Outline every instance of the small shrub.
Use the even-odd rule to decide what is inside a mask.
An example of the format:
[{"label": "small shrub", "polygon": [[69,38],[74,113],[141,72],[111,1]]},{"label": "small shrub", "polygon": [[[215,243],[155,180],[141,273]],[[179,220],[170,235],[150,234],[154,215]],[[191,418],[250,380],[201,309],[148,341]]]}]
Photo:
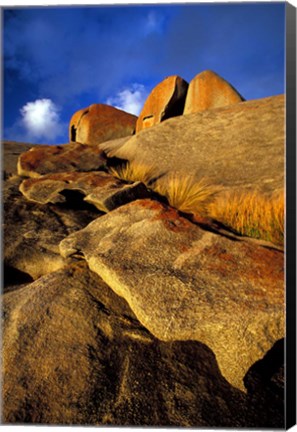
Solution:
[{"label": "small shrub", "polygon": [[157,181],[154,187],[154,190],[161,195],[165,196],[171,206],[185,213],[204,215],[208,214],[208,206],[220,189],[221,188],[210,183],[204,178],[203,178],[198,181],[193,177],[177,173],[172,173]]},{"label": "small shrub", "polygon": [[269,197],[259,192],[228,192],[219,196],[211,205],[209,210],[212,217],[234,229],[241,234],[252,237],[267,240],[278,244],[282,244],[284,239],[284,193],[280,192],[274,195]]}]

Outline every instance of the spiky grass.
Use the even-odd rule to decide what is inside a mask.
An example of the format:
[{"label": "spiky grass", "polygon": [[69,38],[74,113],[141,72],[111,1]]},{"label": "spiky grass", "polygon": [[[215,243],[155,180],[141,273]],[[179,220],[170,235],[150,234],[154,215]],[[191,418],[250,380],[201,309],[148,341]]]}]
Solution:
[{"label": "spiky grass", "polygon": [[130,182],[140,181],[147,185],[148,185],[153,181],[156,176],[156,171],[154,167],[141,162],[135,162],[131,161],[133,162],[128,162],[119,166],[110,168],[110,173],[114,176],[120,179],[125,181]]},{"label": "spiky grass", "polygon": [[219,196],[211,205],[209,211],[211,216],[243,235],[270,241],[277,244],[282,244],[284,240],[284,192],[282,191],[269,197],[259,192],[228,192]]},{"label": "spiky grass", "polygon": [[219,186],[211,184],[204,178],[197,180],[193,176],[176,173],[172,173],[157,181],[154,187],[154,190],[161,195],[165,196],[171,206],[185,213],[205,216],[208,212],[208,207],[211,202],[220,189]]}]

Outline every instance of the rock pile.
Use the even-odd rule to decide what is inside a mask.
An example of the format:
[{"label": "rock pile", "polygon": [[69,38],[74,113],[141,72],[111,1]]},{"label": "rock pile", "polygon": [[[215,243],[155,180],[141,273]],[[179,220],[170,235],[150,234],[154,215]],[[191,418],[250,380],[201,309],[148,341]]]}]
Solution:
[{"label": "rock pile", "polygon": [[[116,126],[130,134],[135,126],[135,119],[121,120],[117,112],[113,121],[101,128],[96,123],[105,108],[92,108],[73,117],[70,129],[82,143],[71,142],[60,146],[35,146],[18,157],[18,172],[8,167],[3,189],[4,216],[3,373],[3,423],[209,427],[284,427],[283,398],[284,279],[284,253],[272,245],[249,242],[231,232],[219,230],[211,221],[196,222],[171,207],[143,183],[124,181],[111,175],[110,165],[120,162],[111,157],[140,161],[139,150],[149,163],[154,160],[160,171],[157,175],[176,170],[176,161],[194,176],[198,168],[211,172],[213,166],[222,183],[246,188],[266,184],[281,187],[283,179],[279,172],[281,139],[282,97],[179,116],[129,138],[125,137],[100,144],[101,140],[117,137]],[[146,109],[154,115],[157,123],[185,102],[186,83],[179,77],[172,77],[159,88],[164,97],[154,112],[148,102]],[[262,150],[253,149],[254,139],[258,133],[268,161],[261,159],[261,166],[254,174],[256,161]],[[4,143],[5,153],[11,164],[15,159],[9,157],[16,144]],[[216,106],[211,94],[204,106]],[[231,134],[237,143],[227,151]],[[145,118],[140,117],[139,128],[145,128]],[[226,100],[231,104],[231,93],[226,90]],[[174,137],[174,147],[168,151],[168,144]],[[213,163],[206,163],[206,153]],[[196,165],[198,152],[201,166]],[[222,145],[220,154],[217,141]]]}]

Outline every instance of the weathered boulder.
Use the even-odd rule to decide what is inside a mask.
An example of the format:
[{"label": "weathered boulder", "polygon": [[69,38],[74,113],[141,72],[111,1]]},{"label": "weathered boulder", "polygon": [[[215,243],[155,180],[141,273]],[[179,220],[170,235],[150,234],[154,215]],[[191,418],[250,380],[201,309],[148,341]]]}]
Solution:
[{"label": "weathered boulder", "polygon": [[136,134],[142,130],[157,124],[171,117],[182,115],[183,111],[188,87],[188,83],[179,76],[174,75],[168,77],[158,84],[152,91],[148,97],[138,118],[136,125]]},{"label": "weathered boulder", "polygon": [[109,157],[116,157],[142,164],[144,160],[148,166],[155,166],[156,176],[167,172],[176,171],[200,179],[205,176],[210,182],[230,188],[239,189],[258,190],[262,192],[271,193],[284,187],[284,142],[285,108],[284,95],[245,102],[228,107],[215,109],[170,119],[152,128],[148,128],[130,139],[120,147],[107,142],[100,145]]},{"label": "weathered boulder", "polygon": [[141,323],[158,338],[165,341],[182,340],[195,340],[203,343],[213,350],[223,376],[234,386],[244,390],[243,379],[251,366],[263,357],[273,344],[284,337],[284,265],[282,252],[229,238],[204,230],[181,217],[172,209],[153,200],[139,200],[124,206],[92,222],[84,229],[71,235],[60,243],[60,252],[65,257],[83,254],[89,265],[117,294],[125,298]]},{"label": "weathered boulder", "polygon": [[4,270],[4,289],[16,283],[20,284],[39,277],[64,266],[66,261],[59,255],[59,242],[71,233],[84,227],[91,221],[101,214],[96,208],[87,204],[68,202],[67,207],[55,205],[43,206],[26,200],[18,190],[22,179],[15,176],[3,182],[3,248]]},{"label": "weathered boulder", "polygon": [[51,174],[40,177],[27,179],[22,182],[19,189],[28,200],[41,204],[53,203],[53,204],[70,202],[72,205],[74,200],[87,202],[94,205],[99,211],[108,212],[122,205],[140,198],[146,198],[150,196],[149,192],[143,183],[137,182],[130,184],[126,184],[118,179],[104,172],[71,172],[69,173],[63,173]]},{"label": "weathered boulder", "polygon": [[146,187],[143,183],[138,181],[131,184],[121,185],[120,187],[116,187],[112,184],[107,184],[106,186],[100,187],[95,188],[90,194],[86,196],[84,200],[89,203],[94,205],[99,210],[104,212],[108,212],[113,210],[123,205],[141,198],[146,198],[150,197],[150,193]]},{"label": "weathered boulder", "polygon": [[134,134],[137,117],[133,115],[108,105],[100,104],[93,104],[87,108],[80,110],[73,115],[70,121],[69,128],[69,140],[84,144],[93,145],[106,141],[131,135]]},{"label": "weathered boulder", "polygon": [[213,71],[207,70],[195,76],[190,83],[189,86],[185,103],[184,114],[189,114],[215,108],[223,107],[235,104],[243,101],[244,99],[233,86]]},{"label": "weathered boulder", "polygon": [[119,188],[123,187],[123,182],[104,172],[63,172],[65,173],[50,174],[42,176],[38,178],[30,178],[23,181],[20,186],[20,191],[27,199],[41,204],[66,202],[67,198],[67,192],[65,195],[65,191],[72,191],[82,195],[81,199],[92,192],[97,187],[101,188],[107,185],[111,185],[115,188]]},{"label": "weathered boulder", "polygon": [[93,272],[84,263],[78,263],[41,278],[36,282],[3,295],[3,311],[4,321],[2,337],[2,421],[6,424],[31,423],[35,424],[102,425],[174,426],[261,427],[283,427],[282,412],[278,399],[270,397],[269,403],[258,394],[251,397],[230,386],[220,373],[213,353],[203,344],[193,341],[162,342],[149,333],[139,322],[125,301],[119,297]]},{"label": "weathered boulder", "polygon": [[90,147],[77,143],[68,143],[70,144],[58,145],[45,145],[35,146],[29,151],[22,153],[18,160],[18,174],[21,176],[38,177],[45,174],[61,172],[85,171],[89,171],[102,169],[105,165],[105,160],[99,147],[95,146]]}]

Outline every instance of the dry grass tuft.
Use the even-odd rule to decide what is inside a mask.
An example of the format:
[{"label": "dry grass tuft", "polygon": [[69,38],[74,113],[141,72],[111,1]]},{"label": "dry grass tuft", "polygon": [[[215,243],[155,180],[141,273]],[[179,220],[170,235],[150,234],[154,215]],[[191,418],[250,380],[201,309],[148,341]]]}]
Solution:
[{"label": "dry grass tuft", "polygon": [[111,174],[116,177],[120,179],[125,181],[130,182],[140,181],[147,185],[151,183],[156,176],[155,168],[153,166],[149,166],[144,163],[135,162],[131,161],[116,167],[112,167],[109,169]]},{"label": "dry grass tuft", "polygon": [[277,244],[282,244],[284,240],[284,192],[282,191],[270,197],[258,192],[240,192],[242,193],[229,192],[219,196],[211,205],[209,210],[212,217],[232,228],[243,235],[270,241]]},{"label": "dry grass tuft", "polygon": [[165,196],[171,206],[185,213],[203,215],[207,215],[209,206],[215,196],[221,188],[208,182],[204,177],[198,181],[194,177],[176,173],[172,173],[157,181],[154,190],[161,195]]}]

